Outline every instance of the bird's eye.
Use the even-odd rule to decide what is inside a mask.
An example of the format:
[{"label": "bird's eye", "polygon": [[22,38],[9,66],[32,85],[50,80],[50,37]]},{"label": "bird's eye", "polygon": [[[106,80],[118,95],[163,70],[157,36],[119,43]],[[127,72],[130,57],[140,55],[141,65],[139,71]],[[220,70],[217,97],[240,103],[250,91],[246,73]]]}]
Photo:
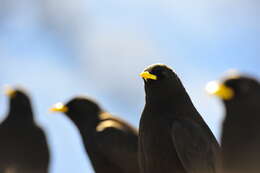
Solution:
[{"label": "bird's eye", "polygon": [[163,71],[158,69],[151,72],[153,73],[153,74],[160,78],[161,78],[165,75],[163,75]]},{"label": "bird's eye", "polygon": [[155,69],[151,72],[156,75],[160,75],[161,74],[161,70],[157,69]]}]

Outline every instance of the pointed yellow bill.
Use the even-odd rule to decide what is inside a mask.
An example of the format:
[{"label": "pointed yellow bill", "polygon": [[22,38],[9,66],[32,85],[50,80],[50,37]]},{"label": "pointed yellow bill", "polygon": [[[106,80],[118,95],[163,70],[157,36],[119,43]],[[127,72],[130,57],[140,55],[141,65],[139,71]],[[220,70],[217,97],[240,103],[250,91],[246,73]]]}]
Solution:
[{"label": "pointed yellow bill", "polygon": [[51,112],[61,112],[66,113],[68,111],[68,107],[63,104],[60,102],[58,103],[56,103],[53,107],[48,110]]},{"label": "pointed yellow bill", "polygon": [[9,86],[5,86],[5,90],[4,91],[5,95],[11,98],[13,98],[15,96],[16,92],[14,89]]},{"label": "pointed yellow bill", "polygon": [[216,81],[211,81],[213,82],[209,82],[206,86],[206,90],[209,94],[218,96],[219,97],[222,99],[226,100],[230,100],[234,95],[234,91],[230,88]]},{"label": "pointed yellow bill", "polygon": [[140,72],[140,76],[145,79],[148,79],[157,80],[157,76],[150,73],[146,71],[141,73]]}]

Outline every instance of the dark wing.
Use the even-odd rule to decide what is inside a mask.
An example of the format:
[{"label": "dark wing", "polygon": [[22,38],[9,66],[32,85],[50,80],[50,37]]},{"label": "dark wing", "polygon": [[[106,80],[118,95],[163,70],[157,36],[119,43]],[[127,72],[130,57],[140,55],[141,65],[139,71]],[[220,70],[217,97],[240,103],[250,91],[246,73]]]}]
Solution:
[{"label": "dark wing", "polygon": [[216,163],[217,165],[218,151],[218,147],[217,143],[215,139],[212,135],[208,128],[203,128],[203,126],[200,126],[194,122],[188,121],[175,121],[173,124],[171,133],[174,146],[175,146],[177,154],[185,169],[189,173],[215,173],[217,168]]},{"label": "dark wing", "polygon": [[137,173],[139,168],[138,167],[137,151],[138,141],[138,137],[137,132],[133,131],[133,130],[128,128],[125,124],[118,121],[113,120],[109,119],[111,120],[106,120],[101,122],[97,127],[97,141],[96,141],[99,148],[99,152],[100,150],[104,156],[105,157],[112,163],[116,165],[122,169],[124,173],[130,172],[128,173],[133,172]]}]

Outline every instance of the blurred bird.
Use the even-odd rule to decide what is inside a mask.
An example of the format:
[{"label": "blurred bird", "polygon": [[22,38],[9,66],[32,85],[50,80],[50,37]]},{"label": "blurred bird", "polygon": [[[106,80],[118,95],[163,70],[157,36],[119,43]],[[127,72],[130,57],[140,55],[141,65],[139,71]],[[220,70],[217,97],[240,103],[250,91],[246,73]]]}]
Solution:
[{"label": "blurred bird", "polygon": [[34,121],[33,115],[33,111],[31,105],[30,100],[26,94],[20,89],[13,89],[9,88],[6,92],[10,99],[9,104],[9,112],[6,119],[1,123],[0,128],[0,173],[48,173],[49,159],[50,159],[48,146],[47,144],[45,135],[41,128],[36,125]]},{"label": "blurred bird", "polygon": [[260,129],[260,87],[259,82],[254,79],[250,77],[244,76],[233,76],[225,79],[222,83],[218,82],[210,82],[206,88],[208,92],[217,96],[223,101],[226,110],[226,114],[225,118],[223,122],[222,137],[221,141],[222,143],[222,147],[223,165],[224,173],[260,173],[260,137],[259,133]]},{"label": "blurred bird", "polygon": [[138,173],[139,171],[138,160],[137,156],[138,134],[136,130],[127,123],[120,119],[114,117],[108,113],[103,110],[96,102],[88,98],[80,97],[76,97],[70,101],[65,105],[58,103],[50,110],[56,112],[64,112],[69,119],[72,120],[79,130],[82,137],[85,149],[92,163],[94,169],[96,173]]},{"label": "blurred bird", "polygon": [[173,70],[165,65],[157,64],[151,66],[144,70],[140,75],[144,80],[146,96],[146,103],[141,117],[139,129],[139,153],[140,165],[142,173],[215,173],[217,169],[219,150],[219,146],[214,136],[211,131],[195,108],[180,80]]}]

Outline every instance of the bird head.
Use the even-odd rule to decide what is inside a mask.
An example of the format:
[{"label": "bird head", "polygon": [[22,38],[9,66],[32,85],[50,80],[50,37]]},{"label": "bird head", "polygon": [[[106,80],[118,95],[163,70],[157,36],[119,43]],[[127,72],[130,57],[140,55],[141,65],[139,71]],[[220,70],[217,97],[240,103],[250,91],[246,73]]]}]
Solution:
[{"label": "bird head", "polygon": [[180,80],[175,72],[169,67],[165,65],[161,64],[156,64],[150,66],[143,71],[140,75],[144,80],[145,86],[146,95],[151,96],[162,97],[166,97],[174,95],[178,95],[183,92],[183,86]]},{"label": "bird head", "polygon": [[76,122],[84,121],[85,120],[98,119],[98,116],[101,111],[101,109],[97,103],[91,99],[90,98],[82,97],[75,97],[65,104],[64,104],[60,102],[55,104],[50,110],[52,112],[60,112],[65,113],[65,115],[73,121]]},{"label": "bird head", "polygon": [[32,114],[32,111],[30,99],[29,97],[23,89],[19,88],[12,88],[8,86],[5,90],[5,94],[9,97],[9,105],[10,103],[9,113],[29,114]]},{"label": "bird head", "polygon": [[224,79],[224,81],[220,82],[215,81],[211,82],[208,83],[206,87],[207,92],[212,95],[215,95],[221,99],[225,102],[229,102],[238,100],[245,99],[252,96],[257,93],[260,87],[260,86],[258,81],[252,78],[245,75],[239,75],[235,76],[229,76]]}]

